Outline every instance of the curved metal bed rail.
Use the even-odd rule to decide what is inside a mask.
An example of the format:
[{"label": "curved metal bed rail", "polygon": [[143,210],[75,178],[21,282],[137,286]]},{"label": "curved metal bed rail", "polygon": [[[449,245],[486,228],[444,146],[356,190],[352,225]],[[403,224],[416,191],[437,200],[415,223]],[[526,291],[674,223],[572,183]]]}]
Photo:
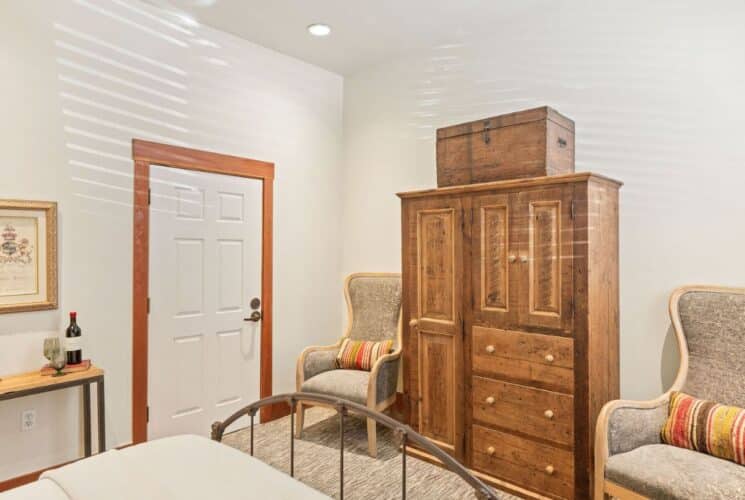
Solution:
[{"label": "curved metal bed rail", "polygon": [[475,490],[477,497],[490,500],[496,500],[497,496],[491,488],[471,473],[465,467],[426,438],[406,425],[380,412],[372,410],[365,406],[354,402],[321,394],[298,392],[271,396],[255,402],[237,411],[224,421],[212,423],[211,439],[221,442],[226,429],[242,416],[250,417],[250,455],[254,456],[254,417],[261,407],[277,403],[287,403],[290,407],[290,475],[294,477],[294,416],[297,402],[315,403],[336,408],[340,416],[340,499],[344,499],[344,417],[350,412],[370,418],[394,431],[401,438],[402,462],[402,498],[406,499],[406,460],[408,443],[413,443],[438,460],[449,470],[457,474]]}]

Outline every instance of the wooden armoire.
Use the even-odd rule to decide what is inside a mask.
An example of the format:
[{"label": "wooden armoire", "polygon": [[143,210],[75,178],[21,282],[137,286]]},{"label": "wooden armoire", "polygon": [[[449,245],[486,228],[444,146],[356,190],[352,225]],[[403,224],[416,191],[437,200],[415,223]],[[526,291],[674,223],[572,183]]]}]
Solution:
[{"label": "wooden armoire", "polygon": [[618,182],[589,172],[439,188],[398,194],[402,200],[404,355],[404,405],[407,422],[492,484],[526,497],[590,498],[595,419],[604,403],[619,396],[618,239]]}]

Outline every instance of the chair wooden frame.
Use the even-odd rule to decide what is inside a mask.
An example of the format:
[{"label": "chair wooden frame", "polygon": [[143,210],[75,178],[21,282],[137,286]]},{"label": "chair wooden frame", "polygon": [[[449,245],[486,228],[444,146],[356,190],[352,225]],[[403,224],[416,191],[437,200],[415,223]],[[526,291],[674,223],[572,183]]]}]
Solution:
[{"label": "chair wooden frame", "polygon": [[686,285],[674,290],[669,299],[669,313],[679,350],[679,368],[675,379],[669,390],[662,395],[654,399],[645,401],[621,400],[610,401],[602,408],[597,421],[595,440],[594,496],[595,500],[603,500],[606,495],[623,500],[640,500],[646,497],[605,479],[605,470],[607,461],[609,457],[608,436],[609,419],[614,411],[621,408],[642,409],[655,409],[668,402],[672,392],[682,390],[687,379],[689,364],[689,354],[687,342],[681,322],[679,311],[679,300],[685,294],[691,292],[704,292],[745,294],[745,288],[738,288],[704,285]]},{"label": "chair wooden frame", "polygon": [[[304,378],[304,365],[307,355],[312,352],[327,351],[338,351],[344,339],[350,338],[353,321],[353,312],[349,288],[350,281],[355,278],[376,277],[400,277],[400,273],[384,273],[365,272],[361,273],[353,273],[346,277],[344,284],[344,293],[347,306],[348,320],[344,335],[335,344],[323,346],[312,346],[304,349],[298,358],[296,366],[296,390],[300,393]],[[367,393],[367,407],[375,411],[383,412],[396,402],[396,393],[381,403],[376,403],[377,377],[379,371],[386,362],[400,360],[402,351],[402,310],[399,314],[397,330],[397,345],[394,351],[381,357],[376,361],[371,370]],[[377,454],[376,423],[375,419],[367,418],[368,449],[370,456],[375,457]],[[308,405],[298,401],[296,409],[297,422],[295,432],[297,438],[301,438],[304,422],[304,414]]]}]

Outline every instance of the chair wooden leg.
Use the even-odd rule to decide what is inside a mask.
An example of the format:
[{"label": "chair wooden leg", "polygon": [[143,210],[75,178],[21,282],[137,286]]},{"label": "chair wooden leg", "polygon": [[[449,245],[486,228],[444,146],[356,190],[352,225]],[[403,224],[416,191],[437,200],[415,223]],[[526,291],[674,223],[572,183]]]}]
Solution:
[{"label": "chair wooden leg", "polygon": [[605,481],[604,486],[604,499],[634,500],[651,500],[647,497],[609,481]]},{"label": "chair wooden leg", "polygon": [[376,431],[376,420],[369,418],[367,420],[367,425],[368,445],[369,455],[374,458],[377,456]]},{"label": "chair wooden leg", "polygon": [[303,426],[304,422],[304,417],[305,409],[303,404],[298,402],[296,405],[295,433],[295,437],[299,439],[302,437]]}]

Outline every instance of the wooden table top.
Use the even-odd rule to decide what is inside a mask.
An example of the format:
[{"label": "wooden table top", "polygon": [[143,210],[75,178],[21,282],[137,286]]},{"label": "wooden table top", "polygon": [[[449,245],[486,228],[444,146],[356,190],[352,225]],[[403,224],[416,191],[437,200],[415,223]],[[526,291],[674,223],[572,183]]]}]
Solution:
[{"label": "wooden table top", "polygon": [[95,366],[91,365],[89,369],[84,371],[65,374],[61,376],[41,375],[39,370],[20,374],[0,377],[0,395],[37,388],[48,387],[74,381],[81,381],[98,377],[103,375],[103,370]]}]

